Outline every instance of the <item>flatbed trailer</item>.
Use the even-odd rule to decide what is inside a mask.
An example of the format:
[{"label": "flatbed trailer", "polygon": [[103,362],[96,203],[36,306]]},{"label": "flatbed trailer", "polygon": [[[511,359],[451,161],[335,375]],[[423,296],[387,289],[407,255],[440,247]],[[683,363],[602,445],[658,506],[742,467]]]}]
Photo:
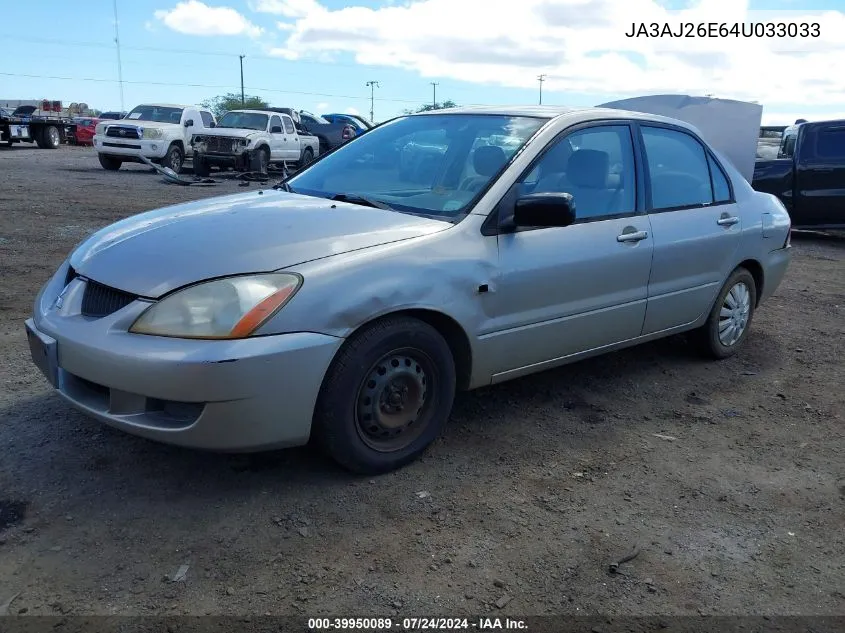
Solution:
[{"label": "flatbed trailer", "polygon": [[72,119],[63,116],[61,102],[53,102],[43,101],[41,109],[33,106],[20,106],[10,113],[6,110],[0,110],[0,145],[11,146],[17,142],[36,143],[39,148],[46,149],[55,149],[75,135],[76,125]]}]

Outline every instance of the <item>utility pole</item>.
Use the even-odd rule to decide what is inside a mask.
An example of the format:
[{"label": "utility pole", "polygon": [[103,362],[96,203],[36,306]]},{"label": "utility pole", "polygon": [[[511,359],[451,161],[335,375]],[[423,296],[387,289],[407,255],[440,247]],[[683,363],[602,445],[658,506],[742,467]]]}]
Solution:
[{"label": "utility pole", "polygon": [[542,105],[542,85],[546,78],[546,74],[541,74],[539,75],[538,75],[537,79],[539,83],[539,105]]},{"label": "utility pole", "polygon": [[117,0],[113,0],[114,18],[115,41],[117,54],[118,76],[120,96],[120,102],[121,112],[124,112],[124,96],[123,89],[122,68],[119,35],[118,21],[117,6]]},{"label": "utility pole", "polygon": [[241,99],[242,105],[245,105],[244,83],[243,72],[243,60],[245,56],[244,54],[239,55],[240,61],[240,72],[241,94]]},{"label": "utility pole", "polygon": [[378,81],[373,80],[371,81],[367,81],[366,85],[371,88],[371,102],[370,117],[370,121],[375,122],[374,113],[374,91],[375,87],[380,87]]},{"label": "utility pole", "polygon": [[433,87],[433,106],[436,110],[437,105],[436,98],[436,89],[437,85],[440,85],[436,82],[430,82],[430,83]]}]

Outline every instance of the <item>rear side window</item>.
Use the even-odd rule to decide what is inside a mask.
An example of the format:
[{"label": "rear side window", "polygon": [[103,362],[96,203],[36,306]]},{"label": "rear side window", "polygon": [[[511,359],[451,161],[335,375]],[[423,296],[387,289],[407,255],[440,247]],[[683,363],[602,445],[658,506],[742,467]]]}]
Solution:
[{"label": "rear side window", "polygon": [[283,128],[282,127],[282,119],[278,116],[272,116],[270,122],[270,127],[271,133],[275,127]]},{"label": "rear side window", "polygon": [[731,192],[728,180],[726,175],[722,169],[714,159],[708,153],[708,161],[711,173],[713,188],[713,201],[716,203],[731,201]]},{"label": "rear side window", "polygon": [[816,157],[823,159],[840,159],[845,158],[845,127],[840,127],[836,128],[819,129],[817,133],[816,150]]},{"label": "rear side window", "polygon": [[288,116],[282,117],[284,125],[285,133],[291,134],[295,133],[295,129],[292,121]]},{"label": "rear side window", "polygon": [[701,206],[713,202],[713,191],[711,186],[707,155],[701,143],[692,136],[677,130],[647,126],[641,127],[649,173],[652,202],[652,210],[662,210]]},{"label": "rear side window", "polygon": [[781,147],[778,153],[778,158],[789,158],[793,157],[796,145],[797,133],[785,135],[782,141]]},{"label": "rear side window", "polygon": [[202,111],[200,112],[204,127],[210,128],[213,121],[213,117],[211,113],[207,111]]}]

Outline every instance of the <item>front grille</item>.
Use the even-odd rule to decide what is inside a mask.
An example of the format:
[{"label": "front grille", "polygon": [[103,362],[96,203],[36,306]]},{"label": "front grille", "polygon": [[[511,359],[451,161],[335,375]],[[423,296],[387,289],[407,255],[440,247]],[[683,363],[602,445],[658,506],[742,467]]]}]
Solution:
[{"label": "front grille", "polygon": [[239,139],[228,137],[207,136],[205,141],[206,145],[206,151],[209,153],[225,153],[227,154],[232,153],[233,145],[239,141]]},{"label": "front grille", "polygon": [[106,136],[111,137],[133,139],[139,139],[140,137],[137,128],[125,126],[109,126],[106,132]]},{"label": "front grille", "polygon": [[88,279],[83,295],[81,311],[84,316],[99,318],[107,316],[128,305],[137,298],[137,295],[133,295],[117,289],[103,285]]},{"label": "front grille", "polygon": [[103,142],[103,146],[110,147],[129,149],[142,149],[142,146],[138,144],[131,144],[125,143],[119,144],[117,143]]}]

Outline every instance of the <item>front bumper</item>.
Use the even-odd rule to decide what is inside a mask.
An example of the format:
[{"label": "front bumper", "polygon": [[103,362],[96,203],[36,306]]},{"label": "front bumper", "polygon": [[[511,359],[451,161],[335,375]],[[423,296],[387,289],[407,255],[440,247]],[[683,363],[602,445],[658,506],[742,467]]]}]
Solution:
[{"label": "front bumper", "polygon": [[195,156],[200,158],[210,165],[222,167],[232,167],[236,169],[247,170],[250,165],[250,161],[251,151],[245,150],[241,152],[224,154],[224,153],[204,153],[195,151]]},{"label": "front bumper", "polygon": [[62,288],[53,279],[38,297],[34,318],[25,322],[33,359],[60,395],[77,409],[115,428],[150,439],[193,448],[237,452],[262,450],[305,444],[309,438],[313,411],[322,380],[343,339],[320,334],[303,332],[228,341],[204,341],[131,334],[126,329],[149,304],[139,299],[106,317],[95,319],[82,316],[80,310],[85,281],[77,277],[63,294],[61,308],[55,308],[55,300]]},{"label": "front bumper", "polygon": [[167,139],[157,139],[153,140],[143,139],[124,139],[99,135],[93,135],[93,145],[97,152],[109,156],[131,158],[141,156],[151,159],[160,159],[165,156],[170,145],[171,141]]}]

